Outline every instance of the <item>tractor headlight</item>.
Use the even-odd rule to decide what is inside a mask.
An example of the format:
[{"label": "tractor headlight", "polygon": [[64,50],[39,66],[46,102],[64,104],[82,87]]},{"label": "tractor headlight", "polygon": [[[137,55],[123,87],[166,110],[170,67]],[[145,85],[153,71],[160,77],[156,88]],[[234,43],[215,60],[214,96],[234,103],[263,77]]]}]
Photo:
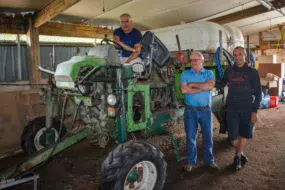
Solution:
[{"label": "tractor headlight", "polygon": [[134,63],[132,66],[132,68],[133,72],[138,73],[142,73],[145,69],[145,67],[143,63],[137,62],[138,63]]},{"label": "tractor headlight", "polygon": [[112,106],[113,106],[117,103],[117,99],[115,95],[114,94],[110,94],[109,96],[108,94],[107,100],[108,104]]}]

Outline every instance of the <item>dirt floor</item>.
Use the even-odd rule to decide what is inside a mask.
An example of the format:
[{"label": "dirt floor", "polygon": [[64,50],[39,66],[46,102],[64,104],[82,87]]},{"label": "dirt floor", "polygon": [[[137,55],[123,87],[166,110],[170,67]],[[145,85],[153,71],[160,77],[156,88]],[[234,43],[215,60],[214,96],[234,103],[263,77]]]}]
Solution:
[{"label": "dirt floor", "polygon": [[[213,173],[203,166],[201,151],[201,135],[198,136],[198,158],[199,162],[191,173],[187,174],[182,174],[182,168],[186,161],[176,163],[173,158],[173,150],[170,139],[166,136],[155,137],[149,140],[162,149],[165,154],[168,166],[168,174],[164,190],[180,189],[178,190],[195,189],[285,189],[285,105],[283,104],[276,108],[268,109],[259,111],[258,116],[259,120],[255,128],[254,139],[249,141],[246,147],[245,153],[249,160],[249,162],[241,171],[235,172],[232,165],[233,161],[234,152],[227,139],[227,135],[218,134],[218,126],[216,120],[214,123],[214,155],[217,163],[221,168],[220,172]],[[99,175],[101,164],[107,155],[117,144],[111,142],[106,149],[100,149],[89,144],[86,139],[54,157],[42,168],[36,172],[40,175],[41,187],[42,190],[93,190],[98,188],[99,184]],[[21,154],[17,158],[2,160],[0,163],[0,167],[6,166],[13,160],[21,159]],[[33,189],[30,183],[10,189],[18,190]],[[177,126],[176,136],[180,136],[183,140],[183,126]],[[185,142],[180,140],[181,151],[181,155],[185,157]]]}]

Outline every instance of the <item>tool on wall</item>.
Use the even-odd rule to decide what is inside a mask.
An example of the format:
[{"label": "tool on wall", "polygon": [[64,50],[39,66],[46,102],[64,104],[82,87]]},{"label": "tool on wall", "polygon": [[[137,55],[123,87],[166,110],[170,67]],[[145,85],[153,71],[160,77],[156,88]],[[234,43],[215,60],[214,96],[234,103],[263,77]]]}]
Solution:
[{"label": "tool on wall", "polygon": [[180,36],[176,35],[176,39],[178,47],[178,53],[176,55],[176,60],[177,64],[185,64],[185,57],[183,52],[181,52],[181,48],[180,44],[179,37]]}]

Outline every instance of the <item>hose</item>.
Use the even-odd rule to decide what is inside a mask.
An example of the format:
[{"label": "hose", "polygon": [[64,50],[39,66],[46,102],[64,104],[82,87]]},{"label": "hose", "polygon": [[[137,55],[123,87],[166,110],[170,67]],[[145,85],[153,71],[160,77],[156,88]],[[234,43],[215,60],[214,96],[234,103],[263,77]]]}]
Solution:
[{"label": "hose", "polygon": [[282,33],[285,26],[283,26],[280,31],[280,34],[278,38],[278,42],[275,53],[276,55],[278,52],[280,42],[281,38],[283,41],[282,37]]},{"label": "hose", "polygon": [[[70,132],[66,134],[63,138],[67,137],[71,132],[74,126],[76,118],[78,114],[78,109],[79,111],[80,105],[84,102],[82,101],[81,100],[77,107],[74,115],[73,120],[71,127]],[[80,118],[80,115],[79,116]]]},{"label": "hose", "polygon": [[[221,62],[219,55],[220,47],[218,47],[214,55],[215,55],[215,58],[216,64],[218,68],[218,73],[221,79],[223,78],[223,72]],[[232,67],[234,64],[234,63],[232,55],[223,48],[223,54],[226,58],[227,60],[230,64]]]}]

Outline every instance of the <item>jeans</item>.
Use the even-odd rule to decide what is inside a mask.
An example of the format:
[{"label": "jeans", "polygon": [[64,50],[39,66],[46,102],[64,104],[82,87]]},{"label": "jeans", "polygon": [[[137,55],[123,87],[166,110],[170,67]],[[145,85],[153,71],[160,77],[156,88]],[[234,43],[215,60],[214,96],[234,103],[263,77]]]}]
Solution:
[{"label": "jeans", "polygon": [[200,125],[202,133],[203,149],[203,154],[204,164],[209,165],[214,163],[214,158],[212,153],[213,145],[212,135],[213,135],[212,117],[211,112],[211,108],[210,108],[203,110],[194,110],[189,108],[185,108],[184,117],[184,125],[186,134],[186,138],[187,160],[187,165],[195,165],[197,160],[196,139],[198,128],[198,122]]}]

